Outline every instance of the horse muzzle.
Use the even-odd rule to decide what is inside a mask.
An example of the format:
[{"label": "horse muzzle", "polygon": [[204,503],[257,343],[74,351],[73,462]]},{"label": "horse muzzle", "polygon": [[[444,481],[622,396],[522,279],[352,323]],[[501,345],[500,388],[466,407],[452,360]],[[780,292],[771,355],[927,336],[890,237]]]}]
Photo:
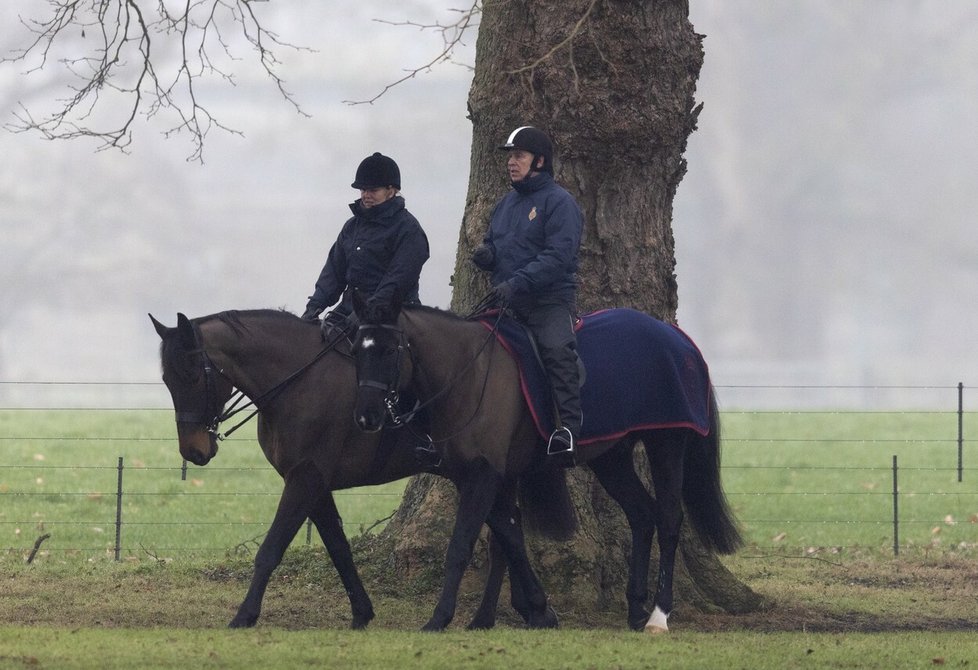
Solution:
[{"label": "horse muzzle", "polygon": [[210,462],[216,455],[218,450],[217,438],[212,432],[200,429],[186,430],[178,428],[179,450],[182,457],[197,466],[203,466]]}]

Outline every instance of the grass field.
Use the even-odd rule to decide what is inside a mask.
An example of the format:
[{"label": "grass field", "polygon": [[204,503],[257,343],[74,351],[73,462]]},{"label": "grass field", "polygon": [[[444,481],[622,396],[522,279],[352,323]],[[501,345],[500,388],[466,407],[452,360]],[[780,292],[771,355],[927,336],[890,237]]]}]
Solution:
[{"label": "grass field", "polygon": [[[122,457],[121,550],[128,559],[213,556],[236,550],[251,551],[273,516],[282,482],[260,454],[251,423],[222,444],[217,458],[205,468],[189,466],[183,479],[171,411],[0,410],[0,548],[19,554],[29,552],[38,537],[51,534],[41,547],[45,556],[97,558],[114,555],[119,461]],[[752,546],[837,551],[846,547],[893,548],[893,456],[898,457],[900,547],[965,548],[978,544],[978,458],[973,441],[965,441],[963,482],[957,482],[957,417],[952,413],[753,412],[724,414],[724,487]],[[337,500],[349,533],[355,534],[381,523],[398,505],[404,482],[337,493]],[[965,436],[978,430],[976,414],[965,414]],[[295,544],[319,543],[301,532]]]},{"label": "grass field", "polygon": [[[496,630],[470,633],[462,629],[475,605],[474,596],[463,598],[451,629],[440,636],[415,632],[428,617],[436,594],[403,592],[387,580],[365,579],[378,615],[367,632],[350,633],[347,598],[317,539],[300,536],[270,585],[259,627],[244,632],[223,629],[247,588],[253,551],[273,513],[281,486],[246,428],[222,445],[217,459],[204,469],[191,467],[183,480],[170,411],[0,411],[0,668],[261,667],[406,668],[867,668],[974,667],[978,652],[978,480],[973,442],[966,442],[964,482],[957,482],[956,416],[930,413],[726,413],[723,481],[750,545],[724,562],[738,578],[776,603],[771,609],[749,614],[701,613],[678,607],[668,636],[652,637],[625,631],[622,602],[600,611],[578,611],[551,593],[563,625],[559,631],[524,631],[504,604]],[[386,517],[398,504],[402,483],[337,496],[351,537]],[[892,455],[898,455],[901,555],[892,556]],[[119,456],[123,458],[122,562],[113,561]],[[24,561],[36,539],[50,533],[33,563]],[[977,430],[975,415],[968,414],[964,434]]]}]

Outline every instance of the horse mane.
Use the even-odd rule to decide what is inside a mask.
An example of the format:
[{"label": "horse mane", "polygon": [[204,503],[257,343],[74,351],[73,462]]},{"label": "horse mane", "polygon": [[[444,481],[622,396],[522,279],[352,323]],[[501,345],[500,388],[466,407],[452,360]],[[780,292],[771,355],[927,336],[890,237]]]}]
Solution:
[{"label": "horse mane", "polygon": [[430,314],[443,317],[450,320],[459,321],[470,321],[477,320],[483,316],[481,312],[470,316],[463,316],[450,310],[441,309],[437,307],[420,304],[411,304],[402,306],[402,310],[418,312],[426,314]]},{"label": "horse mane", "polygon": [[241,336],[249,329],[246,321],[254,318],[263,319],[289,319],[298,320],[300,317],[284,309],[227,310],[194,320],[199,324],[212,320],[216,320],[226,325],[237,335]]}]

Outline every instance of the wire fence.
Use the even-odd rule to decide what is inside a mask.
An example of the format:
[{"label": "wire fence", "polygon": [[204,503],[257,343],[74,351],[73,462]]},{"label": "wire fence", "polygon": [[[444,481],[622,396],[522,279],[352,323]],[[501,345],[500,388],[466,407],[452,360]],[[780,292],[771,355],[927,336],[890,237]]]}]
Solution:
[{"label": "wire fence", "polygon": [[[978,547],[978,459],[971,436],[978,430],[978,414],[968,406],[974,391],[961,383],[952,386],[902,387],[761,386],[717,388],[721,396],[804,391],[838,397],[840,392],[860,394],[924,391],[928,398],[923,409],[741,409],[724,411],[724,487],[751,544],[760,548],[839,552],[857,547],[884,548],[896,555],[909,548],[969,549]],[[158,383],[132,385],[157,394],[146,406],[103,406],[97,392],[86,402],[0,406],[0,550],[29,559],[57,554],[72,559],[138,560],[145,556],[157,559],[206,554],[254,552],[272,518],[282,481],[264,460],[253,434],[226,440],[221,452],[231,452],[227,465],[188,470],[179,459],[165,389]],[[404,483],[335,492],[348,531],[366,532],[381,526],[400,503]],[[43,383],[50,386],[105,388],[114,397],[129,384]],[[309,524],[294,542],[304,545],[318,542]],[[936,392],[943,396],[944,409],[929,400]]]}]

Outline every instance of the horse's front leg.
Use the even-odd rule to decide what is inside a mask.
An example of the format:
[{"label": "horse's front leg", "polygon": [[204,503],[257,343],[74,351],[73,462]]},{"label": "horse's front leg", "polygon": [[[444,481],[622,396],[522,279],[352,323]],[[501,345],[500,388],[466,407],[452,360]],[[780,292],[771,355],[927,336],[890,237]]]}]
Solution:
[{"label": "horse's front leg", "polygon": [[520,512],[510,496],[499,495],[490,513],[487,521],[504,552],[509,566],[513,608],[522,616],[529,628],[556,628],[558,624],[557,614],[549,607],[546,594],[530,563],[527,553]]},{"label": "horse's front leg", "polygon": [[428,631],[440,631],[445,629],[453,619],[457,603],[458,590],[465,570],[470,563],[476,540],[493,504],[503,478],[483,460],[479,458],[456,483],[459,490],[459,500],[454,528],[446,554],[444,579],[441,595],[432,616],[421,630]]},{"label": "horse's front leg", "polygon": [[359,576],[348,540],[342,528],[342,523],[331,491],[325,491],[318,502],[310,512],[310,516],[318,531],[344,586],[350,600],[352,615],[351,628],[363,630],[374,617],[372,604]]},{"label": "horse's front leg", "polygon": [[[478,608],[467,628],[471,630],[491,629],[495,625],[496,617],[496,609],[507,567],[506,558],[499,540],[494,533],[490,532],[488,548],[489,568],[482,599]],[[517,607],[516,602],[517,597],[515,590],[513,593],[514,607]],[[522,611],[518,609],[522,615],[526,618]]]},{"label": "horse's front leg", "polygon": [[232,628],[253,627],[259,618],[264,594],[272,572],[280,563],[285,551],[310,513],[316,481],[322,486],[314,467],[306,467],[298,466],[288,473],[285,478],[285,486],[273,522],[255,556],[253,577],[248,591],[235,616],[228,625]]}]

